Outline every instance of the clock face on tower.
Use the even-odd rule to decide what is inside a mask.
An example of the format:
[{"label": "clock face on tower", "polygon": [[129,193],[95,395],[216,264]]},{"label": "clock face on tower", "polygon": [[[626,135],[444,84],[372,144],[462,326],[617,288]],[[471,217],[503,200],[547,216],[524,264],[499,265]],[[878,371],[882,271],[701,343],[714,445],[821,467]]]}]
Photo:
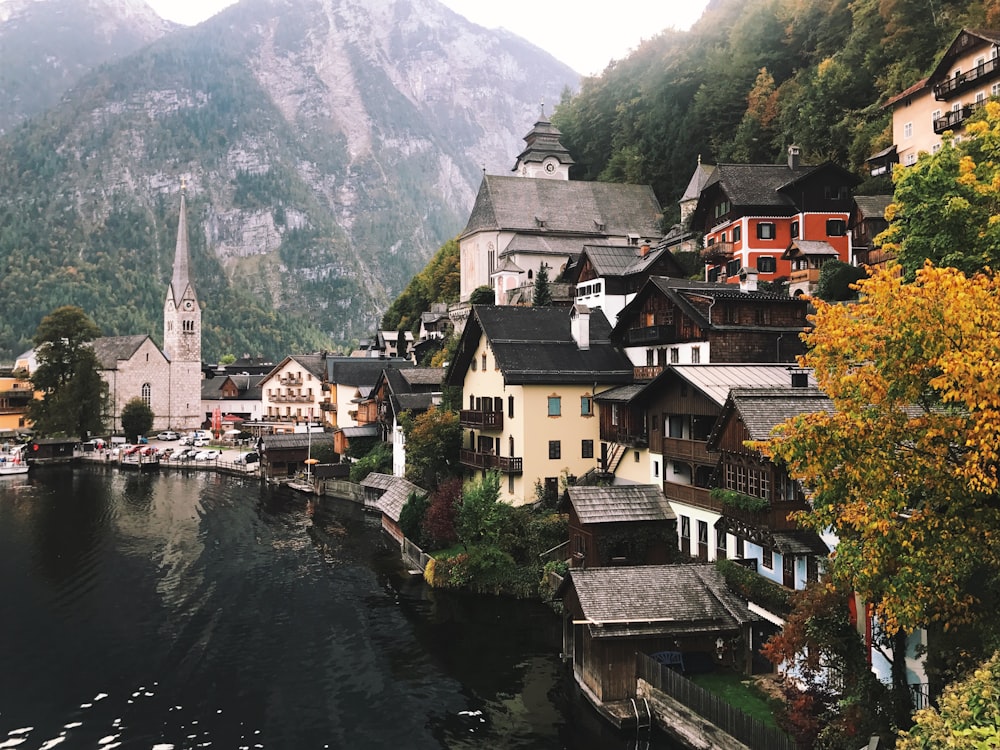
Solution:
[{"label": "clock face on tower", "polygon": [[549,162],[549,163],[545,165],[545,167],[546,171],[550,173],[554,172],[555,168],[555,166],[553,163]]},{"label": "clock face on tower", "polygon": [[184,309],[189,310],[193,309],[193,303],[191,300],[187,300],[184,304]]}]

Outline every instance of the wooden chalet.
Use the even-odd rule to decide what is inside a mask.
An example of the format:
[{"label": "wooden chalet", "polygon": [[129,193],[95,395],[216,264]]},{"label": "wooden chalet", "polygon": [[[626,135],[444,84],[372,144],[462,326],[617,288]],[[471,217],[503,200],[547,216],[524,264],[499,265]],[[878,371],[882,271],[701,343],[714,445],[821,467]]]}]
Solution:
[{"label": "wooden chalet", "polygon": [[674,561],[676,546],[675,516],[659,487],[652,485],[618,485],[605,487],[595,486],[569,486],[562,501],[569,514],[569,534],[571,561],[573,567],[597,567],[633,565],[664,564]]},{"label": "wooden chalet", "polygon": [[310,433],[292,433],[264,435],[259,440],[262,468],[266,477],[284,477],[293,476],[306,466],[305,462],[311,455],[312,449],[324,444],[329,444],[331,437],[329,433],[314,432]]},{"label": "wooden chalet", "polygon": [[736,539],[736,557],[757,560],[757,571],[765,577],[788,588],[799,589],[818,575],[818,560],[828,557],[830,549],[814,531],[801,529],[789,514],[809,508],[800,484],[789,476],[783,467],[770,461],[759,451],[747,445],[749,441],[767,440],[777,425],[793,417],[832,409],[832,402],[821,390],[803,385],[796,388],[757,388],[732,390],[707,442],[708,449],[720,453],[715,485],[726,493],[722,500],[721,515],[715,525],[717,532]]},{"label": "wooden chalet", "polygon": [[895,256],[875,246],[875,237],[888,228],[888,222],[885,218],[885,212],[892,200],[892,195],[874,195],[872,196],[855,196],[855,204],[851,214],[848,227],[851,233],[853,250],[858,264],[876,268],[883,267]]},{"label": "wooden chalet", "polygon": [[689,670],[697,664],[701,670],[722,662],[748,671],[750,660],[749,644],[753,643],[752,625],[759,619],[738,596],[728,589],[722,577],[712,564],[682,564],[574,569],[569,571],[557,593],[563,604],[563,653],[572,656],[573,676],[584,693],[599,710],[614,711],[613,703],[636,697],[636,652],[651,654],[666,652],[679,655],[676,664]]},{"label": "wooden chalet", "polygon": [[624,347],[634,365],[636,380],[650,380],[670,364],[684,364],[746,362],[793,362],[804,350],[798,335],[808,327],[806,300],[762,291],[745,291],[736,286],[652,276],[634,299],[623,309],[611,334],[611,340]]}]

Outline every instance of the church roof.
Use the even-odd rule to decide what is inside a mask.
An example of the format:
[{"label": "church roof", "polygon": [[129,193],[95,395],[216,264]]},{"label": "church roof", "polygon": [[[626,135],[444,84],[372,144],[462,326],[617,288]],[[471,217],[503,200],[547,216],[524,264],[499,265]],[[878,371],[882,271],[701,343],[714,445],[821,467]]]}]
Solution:
[{"label": "church roof", "polygon": [[550,235],[573,234],[595,238],[612,235],[625,236],[630,233],[645,237],[661,237],[659,225],[662,209],[650,186],[565,180],[534,179],[519,177],[485,175],[463,236],[479,231],[500,230]]},{"label": "church roof", "polygon": [[188,233],[186,215],[186,194],[182,186],[173,272],[168,294],[172,296],[175,305],[179,305],[190,287],[193,296],[194,292],[189,279],[189,258]]},{"label": "church roof", "polygon": [[90,343],[103,370],[116,370],[119,362],[129,360],[146,340],[152,338],[147,334],[139,334],[135,335],[98,338]]},{"label": "church roof", "polygon": [[512,171],[516,171],[520,163],[540,163],[550,156],[554,157],[563,164],[570,165],[575,163],[568,150],[562,144],[560,140],[561,132],[547,120],[543,116],[525,137],[526,147],[518,156],[514,167]]}]

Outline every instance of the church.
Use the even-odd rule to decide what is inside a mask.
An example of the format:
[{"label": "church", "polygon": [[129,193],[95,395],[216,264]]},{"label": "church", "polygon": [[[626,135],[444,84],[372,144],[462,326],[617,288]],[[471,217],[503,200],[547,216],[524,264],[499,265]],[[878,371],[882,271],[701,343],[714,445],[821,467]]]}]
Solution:
[{"label": "church", "polygon": [[120,431],[120,416],[123,408],[131,399],[139,397],[150,407],[154,415],[153,430],[187,430],[201,427],[206,418],[201,402],[202,361],[202,311],[191,279],[186,212],[186,191],[182,184],[178,226],[172,277],[168,285],[163,313],[163,347],[161,351],[149,334],[98,338],[92,344],[101,366],[101,375],[108,387],[106,423],[113,433]]}]

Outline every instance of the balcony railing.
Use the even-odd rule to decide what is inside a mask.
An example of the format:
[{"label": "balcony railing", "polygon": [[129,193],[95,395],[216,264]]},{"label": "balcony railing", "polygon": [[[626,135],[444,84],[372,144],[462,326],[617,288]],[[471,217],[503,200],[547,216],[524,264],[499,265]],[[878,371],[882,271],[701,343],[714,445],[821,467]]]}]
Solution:
[{"label": "balcony railing", "polygon": [[337,411],[337,404],[330,402],[321,402],[319,406],[322,411],[326,411],[336,413]]},{"label": "balcony railing", "polygon": [[984,81],[996,77],[999,71],[997,58],[992,58],[970,70],[952,77],[934,86],[935,100],[946,100],[976,85],[981,85]]},{"label": "balcony railing", "polygon": [[648,380],[653,380],[663,372],[665,368],[661,365],[652,366],[651,365],[634,367],[634,379],[639,381]]},{"label": "balcony railing", "polygon": [[460,410],[460,425],[464,427],[469,427],[492,430],[503,430],[503,411]]},{"label": "balcony railing", "polygon": [[280,383],[283,385],[301,386],[303,382],[302,378],[298,376],[286,376],[280,378]]},{"label": "balcony railing", "polygon": [[723,263],[732,258],[735,250],[735,245],[731,242],[717,242],[704,248],[701,252],[701,257],[704,262],[711,264],[718,264]]},{"label": "balcony railing", "polygon": [[723,514],[723,505],[721,501],[711,497],[710,490],[692,485],[663,481],[663,492],[668,500],[673,500]]},{"label": "balcony railing", "polygon": [[495,454],[475,451],[463,448],[460,452],[460,462],[464,465],[472,468],[485,469],[494,469],[506,474],[523,474],[523,459],[519,457],[511,457],[499,456]]},{"label": "balcony railing", "polygon": [[946,113],[941,117],[934,120],[933,127],[935,133],[939,134],[952,129],[960,125],[982,106],[983,102],[976,102],[964,106],[956,110],[950,111]]},{"label": "balcony railing", "polygon": [[718,455],[709,452],[705,440],[696,440],[668,437],[663,437],[661,441],[660,450],[665,460],[676,460],[706,464],[715,464],[718,460]]},{"label": "balcony railing", "polygon": [[805,282],[818,283],[820,275],[820,269],[808,268],[810,269],[794,270],[789,273],[789,283],[793,284]]},{"label": "balcony railing", "polygon": [[600,429],[600,439],[605,442],[616,443],[633,447],[648,447],[648,434],[637,428],[630,429],[626,426],[616,425],[602,425]]}]

